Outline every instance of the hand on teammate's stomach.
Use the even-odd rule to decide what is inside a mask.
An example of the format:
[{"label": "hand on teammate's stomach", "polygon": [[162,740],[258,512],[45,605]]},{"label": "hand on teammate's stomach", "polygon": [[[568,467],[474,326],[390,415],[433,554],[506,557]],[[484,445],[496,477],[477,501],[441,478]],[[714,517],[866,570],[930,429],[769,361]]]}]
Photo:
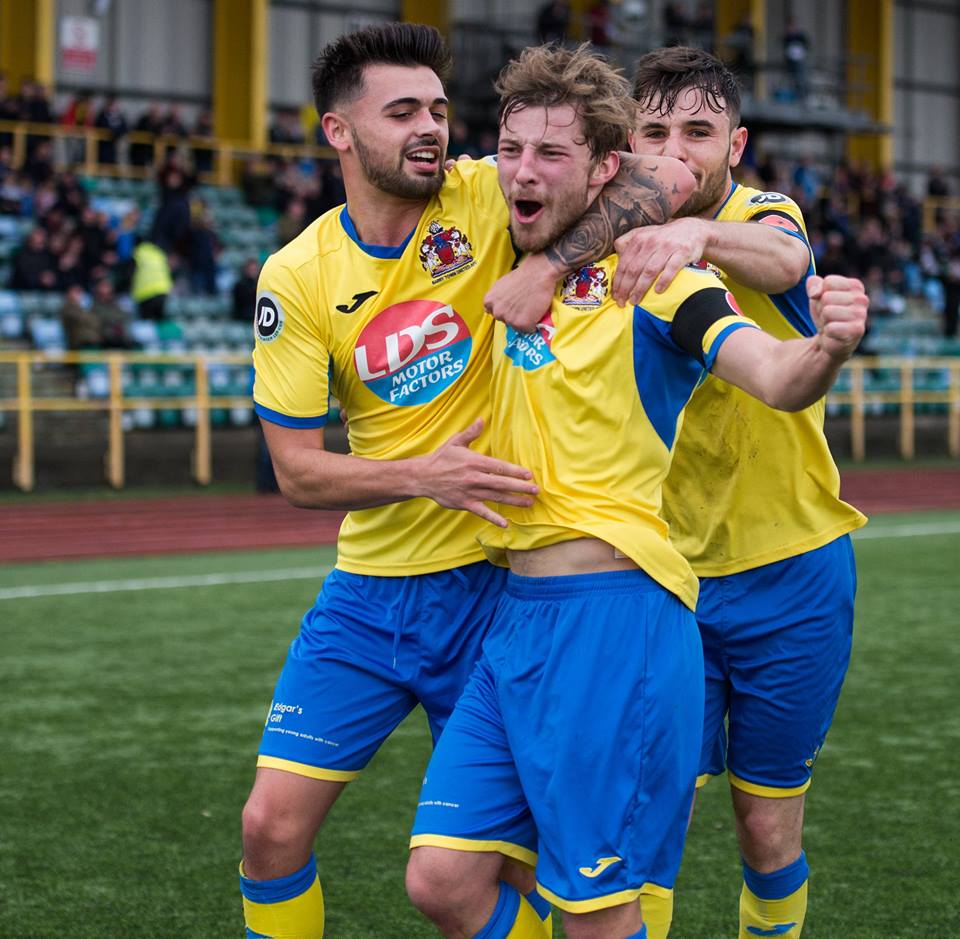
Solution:
[{"label": "hand on teammate's stomach", "polygon": [[531,506],[539,490],[532,480],[532,473],[525,468],[478,453],[470,448],[470,444],[478,438],[483,428],[483,419],[477,419],[465,430],[453,435],[439,448],[430,455],[418,458],[421,495],[432,499],[443,507],[468,511],[500,527],[507,527],[507,520],[484,504],[490,502],[525,507]]}]

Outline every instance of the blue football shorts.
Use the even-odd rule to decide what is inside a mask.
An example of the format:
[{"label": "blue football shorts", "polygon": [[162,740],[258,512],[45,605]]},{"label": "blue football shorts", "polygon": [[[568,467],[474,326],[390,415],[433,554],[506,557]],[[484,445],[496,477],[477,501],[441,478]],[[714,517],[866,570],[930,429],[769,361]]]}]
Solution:
[{"label": "blue football shorts", "polygon": [[851,655],[856,574],[851,538],[846,535],[822,547],[788,559],[729,576],[702,579],[697,614],[704,650],[706,680],[704,730],[699,783],[727,769],[732,786],[759,796],[784,797],[802,794],[810,784],[813,766],[831,724]]},{"label": "blue football shorts", "polygon": [[702,722],[703,670],[700,640],[692,611],[640,570],[575,576],[532,578],[511,575],[481,659],[439,742],[427,770],[414,824],[411,848],[428,845],[467,851],[496,851],[535,867],[541,893],[560,909],[581,913],[630,902],[647,886],[671,890],[679,866],[696,775]]},{"label": "blue football shorts", "polygon": [[264,728],[257,765],[286,770],[319,779],[346,781],[356,777],[386,738],[419,702],[425,708],[434,740],[439,736],[477,661],[508,572],[484,561],[435,573],[398,577],[360,575],[334,570],[326,579],[315,604],[304,616],[277,683]]}]

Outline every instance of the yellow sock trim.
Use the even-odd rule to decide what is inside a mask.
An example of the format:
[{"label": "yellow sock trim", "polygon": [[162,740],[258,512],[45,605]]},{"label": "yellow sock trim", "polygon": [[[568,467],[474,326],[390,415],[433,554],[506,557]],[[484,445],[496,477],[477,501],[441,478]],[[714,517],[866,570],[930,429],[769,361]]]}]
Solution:
[{"label": "yellow sock trim", "polygon": [[673,911],[673,890],[665,891],[666,895],[659,890],[655,893],[644,889],[640,897],[643,920],[646,925],[648,939],[667,939],[672,921]]},{"label": "yellow sock trim", "polygon": [[243,907],[248,939],[260,936],[269,939],[324,939],[324,903],[320,881],[317,877],[311,886],[303,893],[289,900],[268,904],[260,904],[243,897]]},{"label": "yellow sock trim", "polygon": [[744,883],[740,899],[740,922],[739,939],[756,939],[761,936],[773,936],[779,939],[800,939],[807,906],[808,884],[806,880],[798,890],[786,897],[778,900],[764,900],[757,897]]}]

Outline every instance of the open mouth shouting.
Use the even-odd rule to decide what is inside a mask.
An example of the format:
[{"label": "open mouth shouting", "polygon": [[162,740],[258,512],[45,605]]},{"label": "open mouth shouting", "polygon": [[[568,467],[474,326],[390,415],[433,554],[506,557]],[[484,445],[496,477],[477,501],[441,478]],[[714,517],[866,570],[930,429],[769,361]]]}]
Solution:
[{"label": "open mouth shouting", "polygon": [[544,211],[545,207],[543,203],[537,200],[522,198],[524,199],[514,199],[513,204],[515,220],[522,225],[528,225],[533,223],[541,216]]}]

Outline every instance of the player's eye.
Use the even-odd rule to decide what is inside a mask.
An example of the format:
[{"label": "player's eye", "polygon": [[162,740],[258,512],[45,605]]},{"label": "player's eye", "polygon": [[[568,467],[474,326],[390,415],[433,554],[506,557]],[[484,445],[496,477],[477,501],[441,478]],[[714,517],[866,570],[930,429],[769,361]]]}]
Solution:
[{"label": "player's eye", "polygon": [[447,114],[443,112],[431,112],[434,119],[439,122],[445,122],[447,119]]}]

